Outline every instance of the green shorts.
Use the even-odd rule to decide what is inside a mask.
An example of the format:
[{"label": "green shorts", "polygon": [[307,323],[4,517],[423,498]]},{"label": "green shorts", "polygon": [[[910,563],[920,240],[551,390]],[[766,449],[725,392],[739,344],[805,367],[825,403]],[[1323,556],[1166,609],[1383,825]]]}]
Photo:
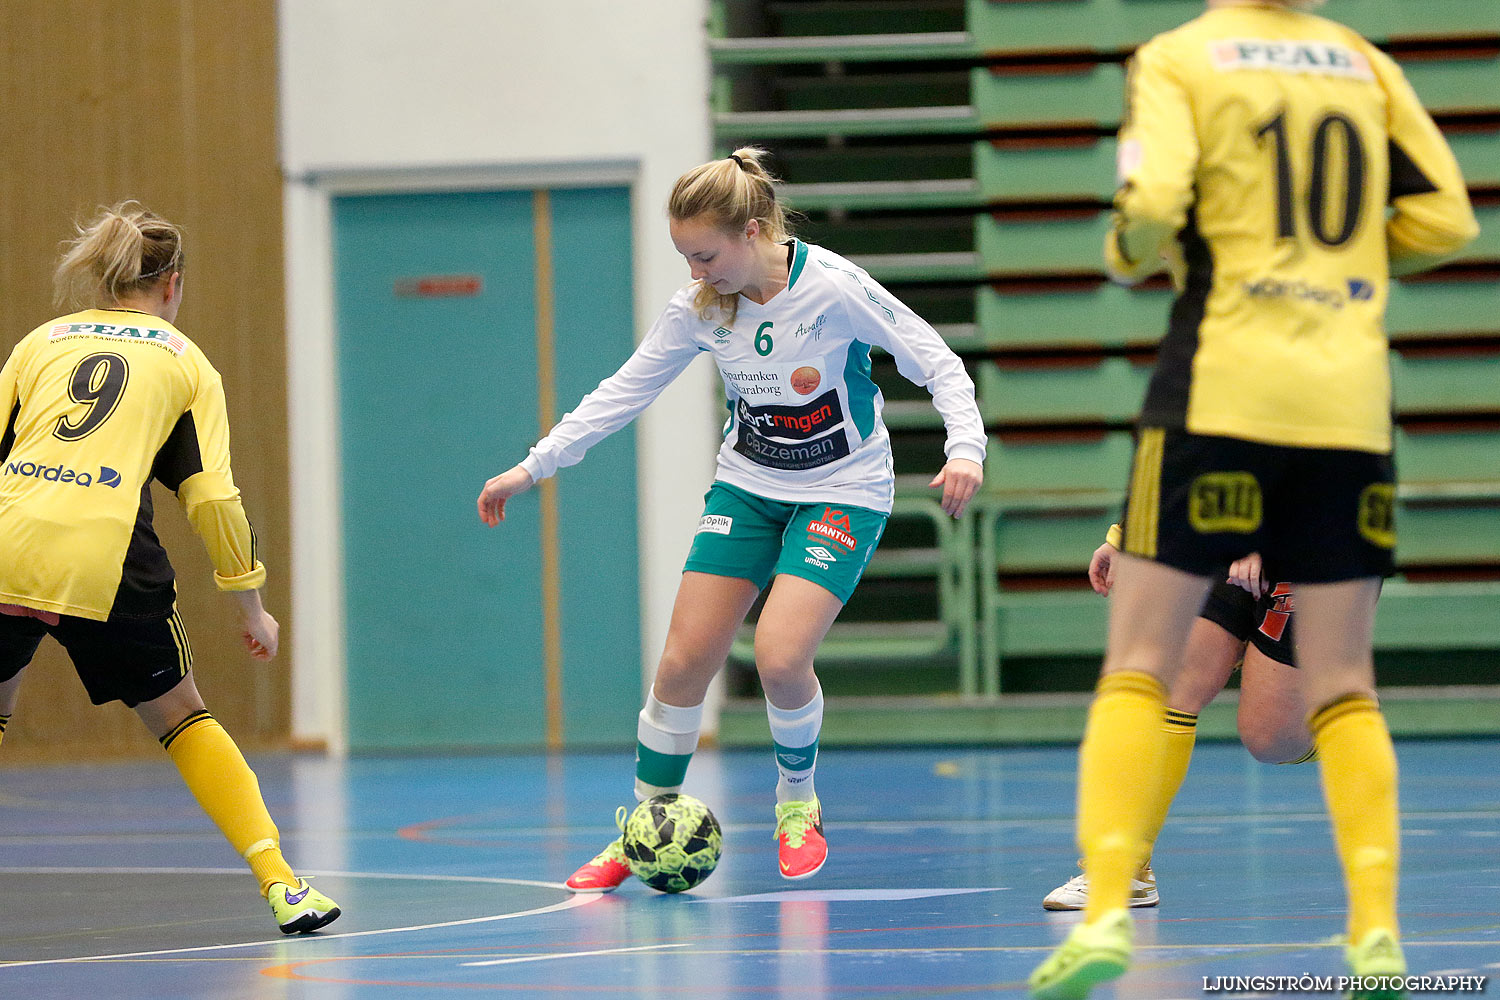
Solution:
[{"label": "green shorts", "polygon": [[747,579],[763,590],[775,574],[788,574],[811,580],[847,603],[876,548],[887,521],[887,515],[867,508],[820,503],[798,504],[767,499],[722,482],[715,482],[705,496],[705,507],[684,570]]}]

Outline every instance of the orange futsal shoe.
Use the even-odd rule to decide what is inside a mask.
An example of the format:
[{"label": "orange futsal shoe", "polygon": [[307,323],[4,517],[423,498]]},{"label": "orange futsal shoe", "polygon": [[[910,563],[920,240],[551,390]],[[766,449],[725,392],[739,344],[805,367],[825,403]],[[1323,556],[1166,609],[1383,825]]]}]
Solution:
[{"label": "orange futsal shoe", "polygon": [[633,874],[624,857],[622,839],[617,838],[602,852],[575,872],[565,883],[566,888],[575,892],[609,892],[615,889]]},{"label": "orange futsal shoe", "polygon": [[[608,892],[614,890],[632,875],[624,852],[622,835],[613,841],[589,862],[577,870],[565,883],[566,888],[575,892]],[[619,807],[616,816],[616,823],[623,828],[624,807]]]},{"label": "orange futsal shoe", "polygon": [[827,858],[827,843],[822,832],[820,804],[816,798],[811,801],[792,801],[776,804],[777,821],[775,835],[778,842],[779,869],[783,878],[796,880],[810,877],[822,868]]}]

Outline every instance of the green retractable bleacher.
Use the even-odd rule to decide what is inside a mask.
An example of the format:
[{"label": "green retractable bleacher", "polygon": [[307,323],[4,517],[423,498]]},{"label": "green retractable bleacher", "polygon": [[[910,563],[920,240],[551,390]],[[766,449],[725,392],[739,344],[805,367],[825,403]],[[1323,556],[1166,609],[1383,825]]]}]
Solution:
[{"label": "green retractable bleacher", "polygon": [[[1204,11],[1202,0],[967,0],[967,28],[976,48],[995,55],[1035,52],[1088,50],[1109,53],[1132,48],[1153,35],[1186,22]],[[1476,0],[1335,0],[1319,13],[1352,26],[1368,38],[1379,41],[1500,35],[1500,6]]]},{"label": "green retractable bleacher", "polygon": [[[720,0],[714,3],[712,130],[722,152],[746,141],[769,145],[787,182],[781,197],[806,215],[804,235],[856,260],[937,326],[970,368],[991,440],[985,488],[969,520],[939,529],[921,486],[940,460],[941,424],[924,395],[898,383],[889,359],[879,360],[906,519],[871,568],[879,592],[897,610],[930,609],[907,631],[851,605],[856,620],[829,638],[829,663],[956,663],[955,691],[993,695],[1007,688],[1002,665],[1016,658],[1094,655],[1102,650],[1107,604],[1088,590],[1081,571],[1119,509],[1130,457],[1130,425],[1174,296],[1162,278],[1131,290],[1104,281],[1100,250],[1115,182],[1113,133],[1121,115],[1124,61],[1137,44],[1202,12],[1203,0]],[[1447,0],[1332,0],[1322,11],[1388,46],[1444,130],[1475,196],[1483,234],[1450,268],[1393,283],[1387,315],[1398,429],[1400,576],[1388,583],[1376,635],[1382,651],[1500,646],[1500,272],[1500,3]],[[1440,613],[1456,624],[1425,645],[1423,622]]]}]

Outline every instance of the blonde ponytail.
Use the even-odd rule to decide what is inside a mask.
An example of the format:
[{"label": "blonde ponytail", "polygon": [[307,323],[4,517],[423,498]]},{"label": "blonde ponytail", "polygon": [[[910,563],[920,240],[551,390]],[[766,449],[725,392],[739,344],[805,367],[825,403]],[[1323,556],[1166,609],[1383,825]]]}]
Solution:
[{"label": "blonde ponytail", "polygon": [[110,306],[118,304],[123,296],[145,289],[168,278],[172,272],[182,270],[182,234],[177,227],[131,199],[103,209],[86,225],[76,227],[76,236],[63,244],[63,252],[54,272],[55,302],[60,306]]},{"label": "blonde ponytail", "polygon": [[[757,147],[741,147],[725,158],[701,165],[682,175],[675,184],[668,201],[668,212],[671,219],[681,221],[705,217],[725,232],[742,232],[752,219],[759,222],[761,235],[775,243],[783,243],[792,238],[789,214],[775,197],[775,179],[763,164],[767,151]],[[700,283],[694,302],[699,317],[706,320],[717,316],[725,323],[732,323],[737,311],[738,294],[722,295],[706,284]]]}]

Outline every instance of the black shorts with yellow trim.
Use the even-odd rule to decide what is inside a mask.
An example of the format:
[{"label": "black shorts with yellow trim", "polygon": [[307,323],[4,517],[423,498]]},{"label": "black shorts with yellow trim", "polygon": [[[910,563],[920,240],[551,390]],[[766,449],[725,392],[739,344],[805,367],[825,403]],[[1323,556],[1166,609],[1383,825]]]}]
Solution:
[{"label": "black shorts with yellow trim", "polygon": [[188,674],[192,665],[192,652],[180,615],[174,610],[169,617],[100,621],[61,615],[58,625],[49,625],[35,618],[0,614],[0,682],[11,679],[30,663],[44,635],[51,634],[65,648],[92,702],[97,705],[117,700],[132,708],[169,692]]},{"label": "black shorts with yellow trim", "polygon": [[1156,427],[1140,430],[1122,525],[1125,551],[1198,575],[1222,575],[1232,561],[1256,550],[1261,553],[1268,578],[1295,583],[1323,583],[1389,575],[1394,570],[1394,466],[1391,456],[1360,451],[1282,446]]},{"label": "black shorts with yellow trim", "polygon": [[1270,659],[1295,668],[1292,612],[1292,597],[1288,586],[1275,587],[1257,599],[1239,586],[1220,580],[1213,585],[1198,616],[1218,625],[1240,642],[1249,642]]}]

